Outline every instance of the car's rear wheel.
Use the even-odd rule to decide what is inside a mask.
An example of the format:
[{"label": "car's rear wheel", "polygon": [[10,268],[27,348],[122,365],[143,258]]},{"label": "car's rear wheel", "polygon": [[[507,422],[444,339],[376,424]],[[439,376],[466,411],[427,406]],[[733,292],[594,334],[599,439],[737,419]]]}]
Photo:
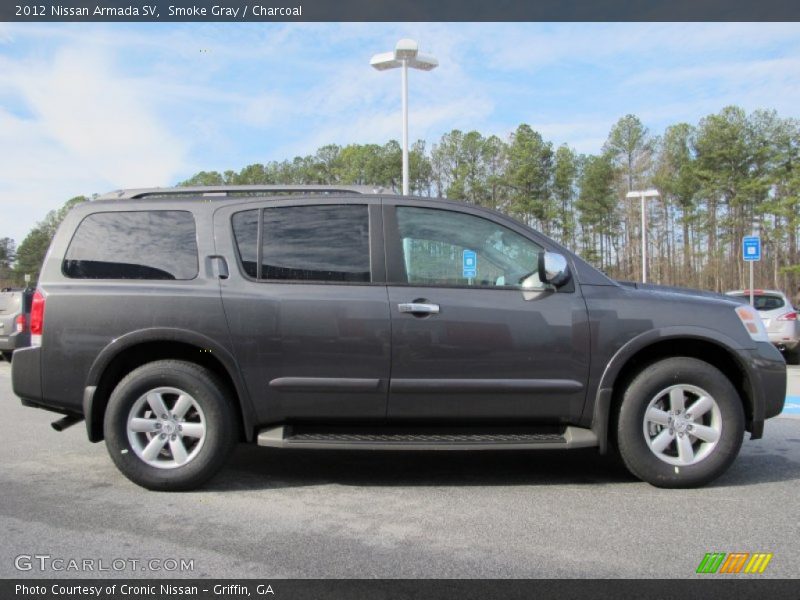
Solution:
[{"label": "car's rear wheel", "polygon": [[119,470],[133,482],[148,489],[174,491],[191,489],[200,486],[222,467],[236,444],[237,432],[234,410],[222,384],[213,373],[195,364],[181,361],[164,360],[150,363],[136,369],[123,378],[111,394],[104,421],[104,432],[108,451]]},{"label": "car's rear wheel", "polygon": [[724,374],[710,364],[691,358],[680,357],[663,360],[650,365],[636,376],[624,392],[618,418],[617,441],[620,454],[627,468],[640,479],[659,487],[692,487],[704,485],[720,476],[731,464],[740,450],[744,432],[744,416],[742,402],[736,390]]},{"label": "car's rear wheel", "polygon": [[6,361],[10,363],[12,362],[13,355],[13,351],[4,351],[3,350],[2,355],[5,360]]}]

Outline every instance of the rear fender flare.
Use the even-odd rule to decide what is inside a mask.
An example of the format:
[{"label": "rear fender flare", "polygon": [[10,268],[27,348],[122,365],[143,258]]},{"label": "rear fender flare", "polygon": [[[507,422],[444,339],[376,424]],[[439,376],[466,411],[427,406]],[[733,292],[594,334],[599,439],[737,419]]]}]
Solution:
[{"label": "rear fender flare", "polygon": [[223,366],[234,385],[241,408],[246,439],[252,439],[254,423],[254,414],[251,397],[231,352],[210,338],[192,331],[176,328],[149,328],[128,333],[113,340],[99,353],[90,369],[85,383],[84,412],[90,440],[99,441],[95,430],[98,426],[102,429],[102,417],[99,424],[92,408],[94,392],[107,368],[122,352],[139,345],[155,342],[179,342],[209,351]]}]

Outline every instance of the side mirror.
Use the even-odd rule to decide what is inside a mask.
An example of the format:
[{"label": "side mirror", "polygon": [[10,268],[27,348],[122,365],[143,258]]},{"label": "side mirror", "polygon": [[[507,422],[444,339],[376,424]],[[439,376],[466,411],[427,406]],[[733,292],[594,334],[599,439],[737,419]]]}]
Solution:
[{"label": "side mirror", "polygon": [[538,254],[538,270],[540,281],[543,283],[552,285],[557,288],[562,286],[569,282],[571,277],[566,258],[562,255],[557,253],[543,251]]}]

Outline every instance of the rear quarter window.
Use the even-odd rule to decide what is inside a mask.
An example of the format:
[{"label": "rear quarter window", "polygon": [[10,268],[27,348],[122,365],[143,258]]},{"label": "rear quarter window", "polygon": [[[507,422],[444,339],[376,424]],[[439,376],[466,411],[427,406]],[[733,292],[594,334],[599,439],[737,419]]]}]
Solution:
[{"label": "rear quarter window", "polygon": [[194,216],[188,211],[166,211],[138,211],[97,213],[87,216],[79,225],[71,241],[62,264],[62,272],[70,279],[190,280],[198,275],[198,254]]}]

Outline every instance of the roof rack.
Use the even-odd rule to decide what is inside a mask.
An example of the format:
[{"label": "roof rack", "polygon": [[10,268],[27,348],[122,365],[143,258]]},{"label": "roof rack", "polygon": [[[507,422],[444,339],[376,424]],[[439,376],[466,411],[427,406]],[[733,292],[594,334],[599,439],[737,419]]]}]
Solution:
[{"label": "roof rack", "polygon": [[197,186],[129,189],[118,190],[101,195],[96,200],[113,200],[138,199],[156,196],[193,195],[218,196],[227,196],[231,194],[290,193],[304,193],[317,194],[340,193],[369,194],[394,193],[386,188],[375,186],[354,185],[350,186],[344,185],[221,185],[217,186]]}]

